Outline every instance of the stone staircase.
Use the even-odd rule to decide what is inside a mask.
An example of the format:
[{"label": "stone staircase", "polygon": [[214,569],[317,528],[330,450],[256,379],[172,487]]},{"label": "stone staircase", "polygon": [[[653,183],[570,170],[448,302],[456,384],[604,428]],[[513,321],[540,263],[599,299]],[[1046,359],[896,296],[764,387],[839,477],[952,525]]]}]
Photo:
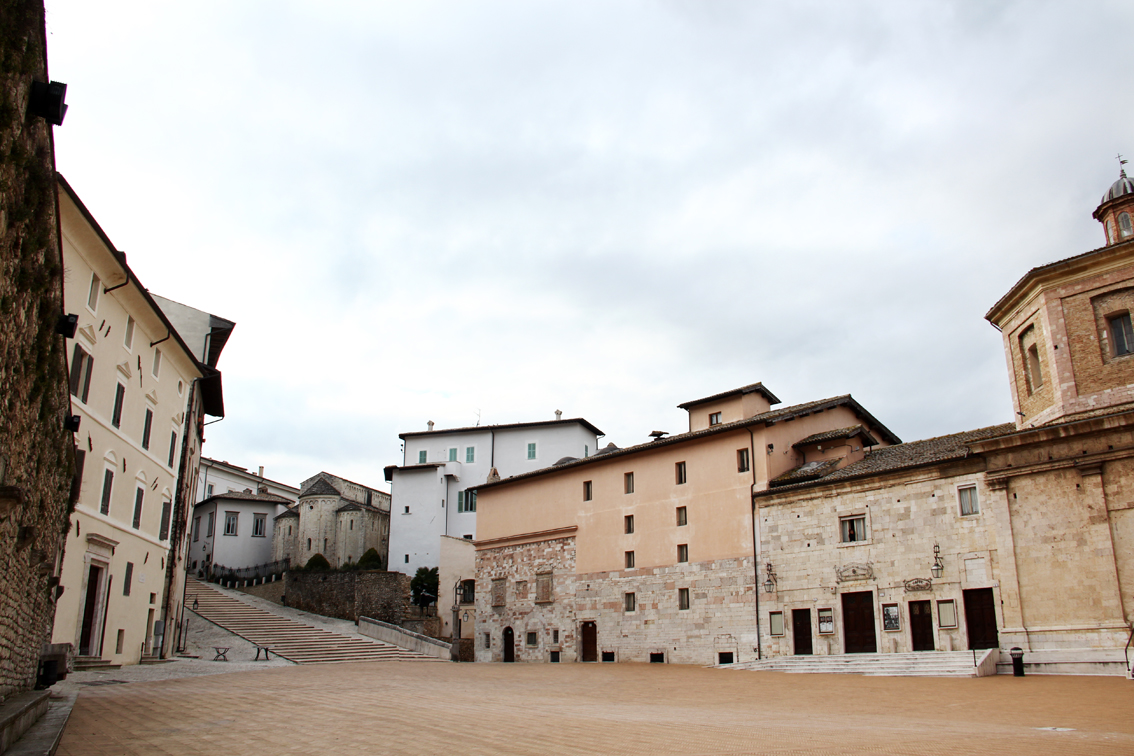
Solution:
[{"label": "stone staircase", "polygon": [[108,660],[93,656],[75,656],[73,662],[73,671],[100,671],[119,668],[123,665],[114,663]]},{"label": "stone staircase", "polygon": [[[249,605],[193,578],[188,578],[186,590],[186,607],[215,624],[257,645],[271,647],[271,652],[297,664],[385,661],[439,661],[439,659],[404,649],[381,641],[344,635],[315,627]],[[194,610],[194,600],[198,605]]]},{"label": "stone staircase", "polygon": [[715,666],[722,669],[777,671],[792,673],[856,674],[872,676],[907,676],[974,677],[995,673],[995,661],[999,654],[997,649],[992,649],[992,658],[986,659],[987,651],[979,651],[975,654],[978,667],[974,665],[973,651],[901,653],[869,654],[846,654],[799,656],[781,656],[763,660]]}]

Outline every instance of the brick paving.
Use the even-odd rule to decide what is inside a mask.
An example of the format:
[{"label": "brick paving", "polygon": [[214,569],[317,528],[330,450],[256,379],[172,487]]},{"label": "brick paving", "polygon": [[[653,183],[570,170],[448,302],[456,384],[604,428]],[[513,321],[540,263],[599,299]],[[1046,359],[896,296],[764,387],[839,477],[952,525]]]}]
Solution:
[{"label": "brick paving", "polygon": [[852,754],[1134,754],[1134,682],[1119,678],[1004,676],[974,679],[896,678],[724,671],[677,665],[430,664],[388,662],[280,667],[258,671],[84,688],[79,697],[58,752],[61,756],[157,755],[400,754]]}]

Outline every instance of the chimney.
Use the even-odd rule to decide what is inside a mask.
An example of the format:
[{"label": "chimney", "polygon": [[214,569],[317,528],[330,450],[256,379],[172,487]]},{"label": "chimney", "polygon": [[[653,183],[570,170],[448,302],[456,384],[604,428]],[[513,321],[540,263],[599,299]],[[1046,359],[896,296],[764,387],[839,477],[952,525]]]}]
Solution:
[{"label": "chimney", "polygon": [[434,427],[434,422],[430,420],[430,421],[427,422],[427,430],[429,431],[433,431]]},{"label": "chimney", "polygon": [[555,412],[555,417],[556,421],[560,421],[562,418],[562,411],[557,409]]},{"label": "chimney", "polygon": [[258,477],[263,478],[264,476],[264,466],[260,465],[259,468],[258,473]]}]

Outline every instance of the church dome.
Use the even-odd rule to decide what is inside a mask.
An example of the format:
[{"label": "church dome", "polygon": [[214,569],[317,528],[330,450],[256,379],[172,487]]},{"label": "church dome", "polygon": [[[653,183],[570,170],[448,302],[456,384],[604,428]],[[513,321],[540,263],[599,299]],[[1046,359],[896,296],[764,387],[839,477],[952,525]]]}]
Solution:
[{"label": "church dome", "polygon": [[1120,175],[1119,179],[1113,183],[1100,202],[1101,205],[1124,196],[1130,195],[1134,195],[1134,181],[1128,178],[1123,170]]}]

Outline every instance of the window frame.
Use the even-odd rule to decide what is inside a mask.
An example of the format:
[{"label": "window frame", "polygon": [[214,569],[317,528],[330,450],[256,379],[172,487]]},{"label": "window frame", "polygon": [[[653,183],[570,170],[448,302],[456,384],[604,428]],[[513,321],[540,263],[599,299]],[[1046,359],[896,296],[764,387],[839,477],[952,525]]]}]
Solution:
[{"label": "window frame", "polygon": [[124,384],[120,381],[116,381],[115,397],[111,417],[111,423],[114,428],[121,429],[122,416],[124,407],[126,388]]},{"label": "window frame", "polygon": [[[257,538],[267,538],[266,533],[267,513],[253,513],[253,528],[252,537]],[[353,520],[351,520],[351,529],[353,529]]]},{"label": "window frame", "polygon": [[1134,223],[1128,213],[1124,211],[1117,215],[1119,237],[1123,239],[1131,237],[1134,233]]},{"label": "window frame", "polygon": [[465,448],[465,464],[471,464],[475,463],[476,454],[475,451],[476,446],[469,446]]},{"label": "window frame", "polygon": [[136,322],[132,316],[128,315],[127,323],[124,330],[123,346],[128,352],[132,352],[132,347],[134,335],[135,334]]},{"label": "window frame", "polygon": [[1111,344],[1111,358],[1125,357],[1134,354],[1134,329],[1130,311],[1118,312],[1106,316],[1107,329]]},{"label": "window frame", "polygon": [[593,501],[593,481],[588,480],[583,482],[583,501]]},{"label": "window frame", "polygon": [[637,608],[636,596],[636,592],[624,592],[623,613],[635,613]]},{"label": "window frame", "polygon": [[624,534],[634,534],[634,514],[624,515]]},{"label": "window frame", "polygon": [[137,486],[136,491],[132,524],[133,529],[138,530],[140,529],[144,503],[145,493],[145,486]]},{"label": "window frame", "polygon": [[108,467],[104,469],[104,475],[100,500],[100,514],[109,516],[113,491],[113,483],[115,471]]},{"label": "window frame", "polygon": [[154,379],[159,379],[162,361],[162,353],[160,349],[155,349],[154,352],[153,364],[151,373]]},{"label": "window frame", "polygon": [[149,450],[152,432],[154,414],[152,409],[148,405],[145,410],[143,429],[141,440],[141,445],[144,450]]},{"label": "window frame", "polygon": [[688,544],[677,544],[677,563],[689,563],[689,555]]},{"label": "window frame", "polygon": [[634,475],[633,471],[624,473],[624,494],[628,495],[634,493]]},{"label": "window frame", "polygon": [[687,587],[678,588],[678,611],[689,611],[691,608],[691,602],[690,589]]},{"label": "window frame", "polygon": [[534,648],[538,647],[538,631],[526,631],[525,643],[525,647],[530,648]]},{"label": "window frame", "polygon": [[686,526],[688,522],[687,506],[676,507],[676,526],[681,527]]},{"label": "window frame", "polygon": [[[769,612],[769,634],[773,637],[781,637],[785,636],[785,625],[783,616],[784,612],[780,611]],[[778,624],[778,633],[777,631]]]},{"label": "window frame", "polygon": [[[817,613],[818,635],[833,635],[835,631],[834,611],[832,607],[817,608]],[[828,629],[824,630],[824,620],[826,617]]]},{"label": "window frame", "polygon": [[718,425],[722,424],[721,415],[721,411],[717,411],[708,414],[708,427],[714,427]]},{"label": "window frame", "polygon": [[225,511],[225,520],[223,534],[225,536],[239,536],[239,511]]},{"label": "window frame", "polygon": [[214,537],[215,529],[215,510],[206,513],[208,516],[206,530],[206,538]]},{"label": "window frame", "polygon": [[[857,513],[839,516],[839,545],[843,546],[858,545],[870,542],[870,537],[871,529],[867,521],[867,513]],[[845,540],[848,533],[847,524],[857,521],[860,521],[865,532],[861,538],[856,538],[849,540]]]},{"label": "window frame", "polygon": [[93,314],[97,314],[98,305],[101,293],[101,280],[97,273],[92,272],[92,275],[88,292],[88,298],[86,302],[87,309]]},{"label": "window frame", "polygon": [[448,450],[448,462],[458,462],[458,455],[459,447],[450,447]]},{"label": "window frame", "polygon": [[418,450],[418,464],[426,464],[428,460],[428,454],[427,450]]},{"label": "window frame", "polygon": [[737,467],[738,473],[742,473],[749,472],[751,469],[750,452],[748,448],[737,449]]},{"label": "window frame", "polygon": [[[956,490],[960,515],[962,517],[967,517],[976,516],[980,514],[979,496],[976,483],[972,484],[958,486]],[[965,492],[971,492],[970,511],[966,511],[964,496]]]},{"label": "window frame", "polygon": [[[938,627],[944,629],[959,628],[959,620],[957,612],[955,599],[937,599]],[[952,624],[947,624],[940,611],[948,604],[948,610],[952,615]]]},{"label": "window frame", "polygon": [[177,430],[171,430],[171,434],[167,465],[171,469],[173,469],[176,458],[177,443],[179,435]]},{"label": "window frame", "polygon": [[72,352],[71,373],[69,377],[69,386],[71,395],[78,399],[84,404],[88,404],[90,387],[93,371],[93,356],[82,344],[76,343]]},{"label": "window frame", "polygon": [[624,561],[625,569],[635,569],[635,550],[629,550],[624,552]]},{"label": "window frame", "polygon": [[538,460],[538,447],[537,442],[527,442],[527,454],[526,459],[529,461]]},{"label": "window frame", "polygon": [[675,485],[683,485],[687,483],[687,469],[685,461],[680,461],[675,463]]},{"label": "window frame", "polygon": [[161,516],[159,527],[159,540],[164,541],[169,540],[172,509],[172,500],[163,500]]}]

